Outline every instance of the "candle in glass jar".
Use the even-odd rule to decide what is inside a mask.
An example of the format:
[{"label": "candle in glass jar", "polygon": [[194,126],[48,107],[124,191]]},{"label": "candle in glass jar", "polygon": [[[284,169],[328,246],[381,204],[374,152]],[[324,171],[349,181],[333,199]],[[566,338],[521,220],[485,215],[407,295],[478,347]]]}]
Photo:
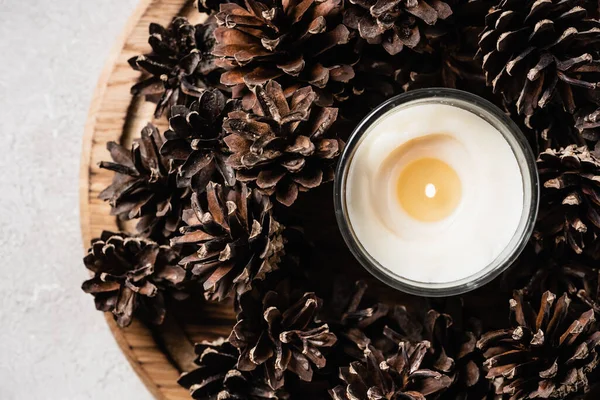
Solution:
[{"label": "candle in glass jar", "polygon": [[349,154],[342,160],[347,165],[340,166],[343,183],[342,198],[345,223],[355,243],[371,262],[390,276],[423,285],[432,284],[448,287],[451,282],[467,283],[499,259],[519,252],[522,243],[516,243],[531,222],[533,200],[532,171],[523,168],[523,158],[533,157],[510,141],[501,124],[483,111],[455,101],[442,101],[422,99],[390,108],[361,126],[360,139],[351,140]]}]

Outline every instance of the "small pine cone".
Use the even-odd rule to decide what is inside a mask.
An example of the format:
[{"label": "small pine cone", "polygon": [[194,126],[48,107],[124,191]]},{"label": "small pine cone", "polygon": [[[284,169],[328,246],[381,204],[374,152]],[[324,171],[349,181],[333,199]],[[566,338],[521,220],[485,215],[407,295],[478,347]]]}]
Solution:
[{"label": "small pine cone", "polygon": [[452,384],[452,379],[448,376],[436,371],[422,368],[421,366],[430,345],[426,340],[413,344],[404,341],[399,343],[397,354],[386,359],[380,351],[372,347],[365,350],[365,361],[356,361],[351,363],[349,367],[340,367],[340,378],[344,381],[344,385],[340,385],[329,391],[331,396],[335,400],[364,400],[389,399],[425,400],[426,396],[437,396]]},{"label": "small pine cone", "polygon": [[333,179],[335,161],[341,150],[343,143],[340,139],[325,137],[332,136],[330,129],[337,117],[337,108],[321,108],[314,105],[317,94],[309,87],[297,90],[288,102],[280,85],[273,80],[265,85],[258,85],[253,89],[258,99],[259,109],[257,113],[239,111],[231,112],[222,126],[228,135],[223,139],[233,153],[227,161],[237,172],[237,179],[244,182],[250,182],[262,192],[268,195],[275,194],[275,198],[282,204],[289,206],[295,202],[299,191],[306,191]]},{"label": "small pine cone", "polygon": [[568,113],[574,113],[581,96],[585,96],[598,89],[598,74],[600,70],[600,36],[598,32],[600,25],[598,20],[589,18],[597,13],[598,1],[586,0],[545,1],[523,0],[502,0],[499,4],[491,9],[485,20],[486,27],[479,42],[479,54],[483,59],[483,66],[488,84],[492,86],[495,93],[500,92],[509,103],[516,103],[519,114],[532,115],[537,108],[544,108],[552,101],[559,103]]},{"label": "small pine cone", "polygon": [[107,147],[114,162],[101,162],[99,166],[115,172],[112,184],[100,193],[99,198],[109,202],[112,208],[111,215],[117,215],[120,219],[127,220],[137,219],[136,231],[141,235],[158,240],[170,236],[178,229],[181,219],[182,210],[189,201],[190,190],[176,188],[175,175],[171,171],[170,162],[159,154],[164,140],[160,133],[152,124],[148,124],[141,132],[141,139],[135,140],[130,152],[120,145],[114,142],[108,142]]},{"label": "small pine cone", "polygon": [[254,280],[263,280],[269,272],[277,269],[280,259],[284,253],[283,227],[272,216],[271,204],[268,198],[242,184],[229,188],[210,182],[203,194],[192,193],[191,208],[184,210],[183,219],[187,225],[181,229],[182,235],[171,238],[171,246],[183,246],[182,254],[188,255],[179,262],[203,282],[206,299],[221,301],[236,294],[239,295],[251,289]]},{"label": "small pine cone", "polygon": [[230,186],[235,185],[235,171],[225,163],[227,148],[223,141],[222,124],[225,117],[229,111],[236,109],[238,105],[236,101],[227,100],[223,93],[217,89],[206,89],[190,107],[176,105],[171,108],[169,122],[170,129],[165,132],[165,141],[160,150],[161,155],[169,160],[173,160],[177,167],[177,186],[184,188],[188,187],[201,192],[211,180]]},{"label": "small pine cone", "polygon": [[177,254],[168,246],[160,246],[152,240],[104,231],[101,237],[92,241],[92,245],[84,259],[86,268],[94,273],[93,277],[83,283],[82,290],[94,296],[96,307],[99,311],[111,312],[119,326],[124,327],[130,325],[134,315],[155,324],[161,324],[166,314],[164,294],[168,291],[176,297],[180,297],[179,289],[186,276],[185,270],[177,265]]},{"label": "small pine cone", "polygon": [[240,298],[239,304],[240,310],[229,340],[240,352],[238,367],[241,371],[252,371],[262,367],[267,382],[272,389],[280,389],[284,384],[286,371],[297,375],[302,381],[311,382],[313,375],[313,366],[319,369],[325,367],[326,359],[321,350],[332,347],[338,338],[329,330],[328,324],[319,324],[316,318],[323,302],[314,293],[308,292],[301,295],[291,290],[289,281],[284,281],[274,289],[263,295],[258,289],[248,292]]},{"label": "small pine cone", "polygon": [[429,37],[439,34],[432,28],[440,20],[444,20],[452,15],[452,9],[447,3],[441,0],[396,0],[388,2],[372,0],[351,0],[344,12],[343,19],[344,24],[351,29],[358,31],[359,35],[372,44],[380,44],[389,54],[394,55],[402,51],[405,46],[416,51],[431,51],[428,41]]},{"label": "small pine cone", "polygon": [[541,184],[540,208],[538,218],[533,237],[537,242],[538,247],[556,251],[559,255],[569,250],[576,254],[586,254],[595,259],[600,259],[600,245],[597,239],[600,235],[600,161],[585,147],[570,146],[560,150],[549,149],[540,154],[538,161],[538,168]]},{"label": "small pine cone", "polygon": [[333,95],[329,89],[330,85],[346,83],[355,76],[351,64],[343,62],[343,46],[350,41],[350,33],[344,25],[335,23],[336,16],[340,14],[343,4],[341,0],[333,0],[298,2],[284,2],[280,0],[246,0],[245,5],[229,4],[221,4],[221,11],[215,15],[220,26],[214,31],[217,42],[212,53],[219,58],[218,64],[228,70],[221,75],[221,82],[227,86],[262,85],[275,78],[284,83],[285,87],[310,84],[318,94],[319,105],[332,105]]},{"label": "small pine cone", "polygon": [[239,354],[238,350],[225,340],[221,339],[211,343],[204,342],[196,344],[195,351],[198,356],[195,361],[199,368],[181,375],[177,383],[190,390],[190,394],[193,399],[204,400],[234,399],[245,400],[282,399],[288,398],[287,394],[281,390],[276,391],[267,386],[263,379],[247,372],[241,372],[236,367]]},{"label": "small pine cone", "polygon": [[191,99],[198,97],[216,78],[208,76],[217,70],[214,58],[210,53],[214,44],[213,36],[216,24],[213,18],[209,18],[204,24],[192,25],[184,17],[176,17],[168,28],[152,22],[149,27],[150,36],[148,41],[152,49],[151,53],[132,57],[128,61],[131,67],[136,70],[142,71],[149,75],[131,88],[131,94],[136,95],[143,95],[151,100],[157,98],[157,105],[154,116],[158,119],[168,107],[178,104],[189,104]]},{"label": "small pine cone", "polygon": [[574,399],[589,390],[588,376],[595,370],[600,358],[596,349],[600,343],[600,333],[597,328],[593,309],[574,316],[570,309],[571,300],[566,293],[557,299],[555,295],[548,291],[541,296],[539,311],[535,311],[532,305],[525,301],[521,291],[516,291],[510,302],[511,314],[511,328],[485,333],[476,345],[484,352],[487,379],[495,381],[496,393],[515,400],[535,398]]}]

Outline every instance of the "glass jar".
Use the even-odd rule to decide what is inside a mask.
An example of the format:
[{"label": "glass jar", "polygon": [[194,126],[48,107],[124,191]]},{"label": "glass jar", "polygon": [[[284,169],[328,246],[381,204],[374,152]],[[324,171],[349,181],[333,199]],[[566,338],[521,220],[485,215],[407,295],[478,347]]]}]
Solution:
[{"label": "glass jar", "polygon": [[[340,158],[335,177],[334,198],[336,217],[340,230],[349,249],[366,270],[384,283],[404,292],[416,295],[438,297],[462,294],[482,286],[494,279],[511,265],[525,247],[532,233],[537,214],[539,199],[539,181],[535,158],[531,149],[523,134],[513,121],[498,108],[488,101],[468,92],[443,88],[433,88],[412,91],[392,98],[383,103],[371,112],[357,125],[349,139]],[[436,283],[415,281],[399,275],[383,266],[364,249],[353,228],[348,213],[346,194],[346,187],[349,169],[357,149],[374,124],[393,111],[421,104],[440,104],[453,106],[471,112],[485,120],[500,132],[512,150],[521,173],[523,188],[523,207],[518,226],[513,236],[502,252],[490,263],[468,277],[450,282]]]}]

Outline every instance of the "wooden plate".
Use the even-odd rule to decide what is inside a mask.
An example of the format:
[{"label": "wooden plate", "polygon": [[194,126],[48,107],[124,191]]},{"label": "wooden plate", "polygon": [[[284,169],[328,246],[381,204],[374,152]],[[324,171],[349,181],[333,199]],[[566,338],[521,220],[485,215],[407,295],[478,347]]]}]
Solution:
[{"label": "wooden plate", "polygon": [[[157,22],[166,26],[175,16],[182,15],[190,18],[191,22],[201,22],[203,16],[196,12],[191,0],[140,0],[138,7],[130,18],[110,54],[95,90],[85,127],[80,176],[80,200],[81,226],[84,246],[88,246],[91,239],[98,236],[102,230],[127,230],[114,217],[110,216],[110,206],[98,198],[98,193],[112,181],[113,172],[97,168],[101,160],[111,160],[105,144],[114,140],[127,146],[147,122],[152,122],[162,130],[168,125],[164,118],[158,121],[153,118],[154,105],[130,96],[130,87],[140,78],[140,73],[132,70],[126,61],[132,56],[149,52],[148,37],[149,22]],[[179,325],[177,316],[172,316],[159,328],[147,326],[137,321],[125,329],[120,329],[108,313],[106,319],[117,342],[136,372],[152,394],[160,400],[190,399],[188,391],[178,386],[176,381],[181,372],[193,368],[193,343],[203,340],[212,340],[229,334],[234,318],[231,307],[220,307],[203,303],[200,317],[185,320],[196,319],[194,324]]]}]

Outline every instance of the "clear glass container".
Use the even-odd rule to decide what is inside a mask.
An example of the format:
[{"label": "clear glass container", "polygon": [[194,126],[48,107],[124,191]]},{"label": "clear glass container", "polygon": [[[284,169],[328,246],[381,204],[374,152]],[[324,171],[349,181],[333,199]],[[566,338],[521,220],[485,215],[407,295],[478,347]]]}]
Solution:
[{"label": "clear glass container", "polygon": [[[366,270],[384,283],[401,291],[416,295],[436,297],[456,295],[471,291],[488,283],[508,268],[515,260],[526,245],[532,233],[537,214],[539,199],[539,181],[534,154],[521,131],[514,122],[497,107],[483,98],[467,92],[443,88],[432,88],[412,91],[392,98],[383,103],[367,115],[355,128],[340,158],[335,177],[334,200],[336,216],[340,230],[349,249]],[[518,226],[511,240],[495,260],[483,267],[476,273],[466,278],[450,282],[434,283],[415,281],[398,275],[383,266],[365,250],[353,230],[346,206],[346,184],[348,173],[353,157],[363,138],[373,124],[390,112],[400,107],[409,107],[418,104],[442,104],[454,106],[476,114],[492,125],[502,134],[514,153],[521,173],[523,186],[523,209]]]}]

